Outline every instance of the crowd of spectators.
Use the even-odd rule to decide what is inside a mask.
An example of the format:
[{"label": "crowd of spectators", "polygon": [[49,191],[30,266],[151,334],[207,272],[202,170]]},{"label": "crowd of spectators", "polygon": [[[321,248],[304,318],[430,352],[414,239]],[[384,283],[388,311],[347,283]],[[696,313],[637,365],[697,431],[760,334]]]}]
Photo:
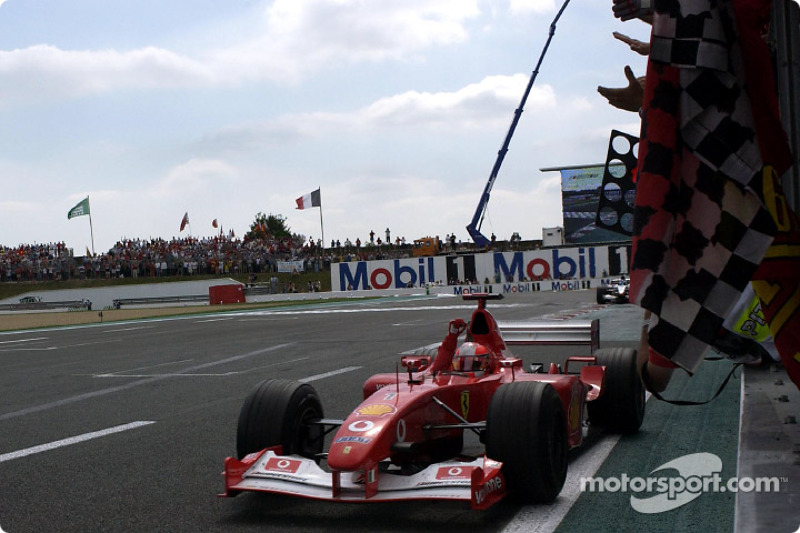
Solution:
[{"label": "crowd of spectators", "polygon": [[90,279],[120,277],[149,277],[203,274],[208,275],[229,275],[277,271],[278,263],[284,261],[302,261],[304,269],[322,270],[325,258],[319,254],[312,253],[308,246],[294,246],[290,240],[278,241],[256,241],[244,242],[239,239],[221,236],[208,238],[152,239],[122,239],[106,252],[95,254],[88,253],[80,255],[66,247],[64,243],[26,244],[15,247],[0,246],[0,280],[5,281],[35,281],[69,279]]},{"label": "crowd of spectators", "polygon": [[[268,239],[244,240],[230,236],[217,236],[200,238],[188,237],[181,238],[121,239],[109,251],[93,254],[86,250],[83,254],[67,247],[64,242],[41,244],[22,244],[15,247],[0,246],[0,282],[63,280],[68,279],[88,279],[207,275],[248,275],[279,272],[279,263],[294,263],[301,271],[314,272],[330,270],[330,262],[368,261],[405,258],[413,256],[413,245],[402,240],[391,244],[372,242],[354,244],[347,238],[343,244],[334,240],[330,248],[322,248],[320,241],[276,240]],[[442,252],[466,251],[470,246],[452,242]]]}]

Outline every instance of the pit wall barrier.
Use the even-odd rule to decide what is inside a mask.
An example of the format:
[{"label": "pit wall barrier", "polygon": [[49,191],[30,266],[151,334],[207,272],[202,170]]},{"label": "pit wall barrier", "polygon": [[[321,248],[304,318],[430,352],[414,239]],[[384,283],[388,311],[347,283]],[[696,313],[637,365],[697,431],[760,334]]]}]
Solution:
[{"label": "pit wall barrier", "polygon": [[570,247],[514,252],[495,252],[371,261],[357,261],[331,264],[331,287],[333,292],[384,290],[431,286],[452,286],[448,280],[476,280],[480,286],[492,287],[509,285],[509,290],[528,292],[547,290],[571,290],[575,288],[590,288],[593,280],[618,277],[628,271],[630,246],[626,244],[619,245]]},{"label": "pit wall barrier", "polygon": [[383,297],[393,296],[400,297],[425,296],[460,297],[465,294],[488,292],[486,293],[509,295],[518,294],[522,295],[548,291],[594,290],[598,287],[610,284],[614,278],[609,277],[576,281],[549,281],[478,285],[433,285],[421,287],[410,287],[398,289],[384,289],[299,293],[265,294],[247,295],[247,303],[274,301],[323,300],[334,298],[346,298]]},{"label": "pit wall barrier", "polygon": [[378,289],[320,292],[276,293],[251,292],[240,285],[230,285],[226,287],[241,287],[241,300],[221,302],[214,300],[210,290],[209,304],[223,303],[248,303],[311,300],[320,300],[348,298],[380,297],[395,296],[399,297],[410,296],[451,296],[460,297],[465,294],[488,292],[487,293],[508,295],[515,294],[529,294],[539,292],[556,291],[591,290],[612,283],[613,277],[596,279],[528,282],[491,284],[485,285],[439,285],[431,284],[420,287],[407,287],[396,289]]},{"label": "pit wall barrier", "polygon": [[217,285],[209,287],[209,305],[215,305],[241,303],[245,303],[244,287],[240,284],[227,284],[225,285]]}]

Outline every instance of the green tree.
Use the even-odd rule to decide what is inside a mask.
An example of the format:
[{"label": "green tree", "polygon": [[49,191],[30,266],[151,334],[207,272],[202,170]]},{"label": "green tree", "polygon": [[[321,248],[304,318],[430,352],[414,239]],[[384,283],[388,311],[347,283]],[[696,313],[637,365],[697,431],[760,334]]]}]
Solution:
[{"label": "green tree", "polygon": [[292,237],[290,229],[286,224],[286,218],[281,215],[275,215],[271,214],[267,215],[259,212],[250,226],[250,229],[246,235],[247,240],[263,239],[272,239],[279,240]]}]

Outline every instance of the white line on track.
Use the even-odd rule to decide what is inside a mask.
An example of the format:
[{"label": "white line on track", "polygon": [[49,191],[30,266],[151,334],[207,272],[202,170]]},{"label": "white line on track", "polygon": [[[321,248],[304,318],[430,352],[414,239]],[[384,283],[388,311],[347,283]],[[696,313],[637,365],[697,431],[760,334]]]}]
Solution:
[{"label": "white line on track", "polygon": [[564,486],[558,498],[553,504],[547,505],[525,506],[504,529],[502,533],[540,533],[551,532],[556,529],[577,500],[581,493],[580,479],[593,476],[608,456],[619,439],[619,435],[604,437],[601,441],[592,444],[590,449],[585,451],[574,461],[569,463],[568,471]]},{"label": "white line on track", "polygon": [[[165,376],[154,376],[111,387],[68,397],[48,403],[30,407],[0,415],[0,421],[11,419],[67,405],[72,403],[120,392],[169,378]],[[203,369],[226,364],[281,349],[290,345],[292,343],[285,343],[227,358],[182,369],[181,373],[188,373]]]},{"label": "white line on track", "polygon": [[21,339],[5,341],[0,341],[0,345],[3,344],[19,343],[28,342],[34,342],[49,339],[46,337],[36,337],[38,338]]},{"label": "white line on track", "polygon": [[[603,437],[597,442],[588,445],[588,449],[582,452],[574,461],[570,462],[564,486],[556,501],[549,505],[543,505],[527,506],[520,510],[511,522],[503,529],[503,533],[549,533],[555,531],[582,493],[581,488],[581,479],[593,477],[620,439],[620,435],[608,435]],[[646,401],[650,399],[651,393],[646,392]]]},{"label": "white line on track", "polygon": [[318,380],[353,371],[363,368],[359,366],[355,366],[353,367],[347,367],[337,370],[315,375],[299,379],[298,381],[305,383]]},{"label": "white line on track", "polygon": [[[95,374],[91,375],[95,378],[140,378],[163,377],[222,377],[247,373],[264,368],[275,366],[275,363],[260,366],[238,371],[232,371],[216,373],[195,373],[184,371],[165,373],[146,373],[132,374],[126,372],[131,372],[164,366],[193,361],[195,359],[188,359],[179,361],[166,363],[109,373]],[[302,357],[293,359],[281,361],[279,364],[286,364],[298,362],[309,359],[309,357]]]},{"label": "white line on track", "polygon": [[299,317],[290,316],[284,317],[278,317],[263,315],[265,316],[256,317],[240,318],[238,322],[273,322],[291,320],[299,320]]},{"label": "white line on track", "polygon": [[415,326],[423,322],[422,318],[416,320],[407,321],[405,322],[393,323],[392,326],[396,327],[411,326]]},{"label": "white line on track", "polygon": [[149,378],[158,376],[159,377],[169,378],[180,377],[224,377],[239,374],[243,372],[235,371],[229,371],[231,372],[217,373],[175,373],[153,374],[121,374],[123,375],[112,374],[98,375],[93,377],[104,378]]},{"label": "white line on track", "polygon": [[4,348],[0,349],[0,352],[24,352],[49,351],[56,350],[56,347],[50,346],[51,347],[33,348]]},{"label": "white line on track", "polygon": [[214,318],[202,320],[198,320],[197,323],[203,323],[214,322],[231,320],[235,317],[230,316],[226,316],[224,317]]},{"label": "white line on track", "polygon": [[117,426],[60,440],[37,446],[0,455],[0,463],[47,451],[74,444],[129,430],[156,423],[153,421],[138,421]]},{"label": "white line on track", "polygon": [[120,328],[108,330],[104,330],[103,333],[114,333],[121,332],[134,331],[146,329],[151,329],[154,327],[152,326],[134,326],[136,327]]},{"label": "white line on track", "polygon": [[139,367],[131,369],[95,374],[94,377],[131,377],[126,375],[123,373],[130,372],[139,371],[147,369],[156,368],[163,366],[166,366],[183,363],[187,363],[192,361],[195,359],[183,359],[185,360],[180,360],[161,363],[155,365],[151,365]]},{"label": "white line on track", "polygon": [[[337,314],[367,313],[384,312],[411,311],[416,312],[446,310],[469,310],[470,312],[475,309],[475,305],[455,304],[450,305],[443,305],[419,307],[406,306],[386,307],[331,308],[319,309],[267,310],[237,312],[238,316],[293,315]],[[530,307],[527,304],[510,303],[512,304],[494,304],[491,308],[507,308]]]}]

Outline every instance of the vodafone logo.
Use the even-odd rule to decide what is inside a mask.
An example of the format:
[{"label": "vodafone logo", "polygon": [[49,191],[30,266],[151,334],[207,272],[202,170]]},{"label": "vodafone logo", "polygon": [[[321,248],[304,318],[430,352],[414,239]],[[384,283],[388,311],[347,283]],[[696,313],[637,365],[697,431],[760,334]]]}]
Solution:
[{"label": "vodafone logo", "polygon": [[300,461],[283,458],[278,458],[274,457],[269,459],[264,467],[265,471],[292,473],[296,473],[302,463]]},{"label": "vodafone logo", "polygon": [[441,467],[437,469],[436,480],[467,480],[471,479],[472,467],[466,467],[466,468],[455,466],[449,467]]},{"label": "vodafone logo", "polygon": [[348,430],[352,432],[366,432],[374,428],[374,422],[367,420],[363,420],[361,421],[352,422],[348,427]]}]

